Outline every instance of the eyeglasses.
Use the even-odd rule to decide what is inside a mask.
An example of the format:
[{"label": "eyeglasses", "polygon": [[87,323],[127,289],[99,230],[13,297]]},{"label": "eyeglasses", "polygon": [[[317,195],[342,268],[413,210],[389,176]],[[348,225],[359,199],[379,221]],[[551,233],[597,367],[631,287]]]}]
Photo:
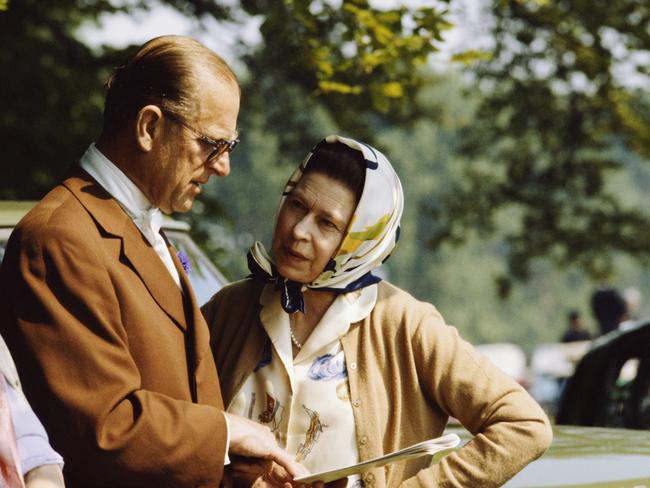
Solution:
[{"label": "eyeglasses", "polygon": [[223,139],[215,140],[210,137],[203,134],[191,126],[175,114],[167,110],[162,111],[171,119],[194,133],[198,140],[210,146],[212,149],[205,161],[205,165],[221,156],[226,152],[231,153],[240,141],[240,139],[236,138],[232,140]]}]

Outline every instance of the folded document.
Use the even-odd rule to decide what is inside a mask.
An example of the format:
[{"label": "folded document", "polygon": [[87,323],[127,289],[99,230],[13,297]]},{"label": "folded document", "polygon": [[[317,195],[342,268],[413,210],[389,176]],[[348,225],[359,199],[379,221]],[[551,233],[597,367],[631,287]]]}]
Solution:
[{"label": "folded document", "polygon": [[436,438],[427,440],[385,455],[353,465],[296,478],[295,481],[308,484],[318,481],[321,481],[326,483],[352,475],[362,473],[371,469],[383,466],[390,463],[416,458],[425,455],[432,455],[444,450],[450,450],[457,446],[460,442],[460,438],[455,434],[449,434]]}]

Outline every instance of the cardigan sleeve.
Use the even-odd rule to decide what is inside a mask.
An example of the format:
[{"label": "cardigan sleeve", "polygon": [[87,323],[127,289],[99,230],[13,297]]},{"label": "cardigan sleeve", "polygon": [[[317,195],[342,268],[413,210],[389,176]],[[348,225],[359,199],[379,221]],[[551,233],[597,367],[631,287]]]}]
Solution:
[{"label": "cardigan sleeve", "polygon": [[460,450],[451,454],[438,463],[421,471],[415,476],[405,481],[401,486],[408,487],[431,486],[431,481],[436,480],[438,487],[456,487],[479,486],[484,488],[500,486],[530,462],[540,456],[550,445],[552,433],[547,417],[540,407],[519,384],[493,365],[460,337],[456,329],[445,324],[439,314],[432,307],[432,312],[423,317],[414,333],[413,350],[418,376],[426,398],[449,415],[454,417],[475,436]]}]

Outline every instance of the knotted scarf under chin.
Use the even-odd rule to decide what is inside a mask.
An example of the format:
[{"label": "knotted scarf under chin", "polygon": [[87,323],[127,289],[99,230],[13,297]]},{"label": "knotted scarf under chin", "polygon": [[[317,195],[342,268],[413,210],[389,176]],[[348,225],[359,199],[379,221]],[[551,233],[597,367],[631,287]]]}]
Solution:
[{"label": "knotted scarf under chin", "polygon": [[250,250],[247,255],[248,267],[253,277],[279,286],[281,291],[281,305],[284,311],[290,314],[299,311],[304,313],[304,298],[302,292],[302,284],[298,282],[289,280],[279,275],[275,266],[271,262],[271,273],[264,269],[256,260],[253,256]]}]

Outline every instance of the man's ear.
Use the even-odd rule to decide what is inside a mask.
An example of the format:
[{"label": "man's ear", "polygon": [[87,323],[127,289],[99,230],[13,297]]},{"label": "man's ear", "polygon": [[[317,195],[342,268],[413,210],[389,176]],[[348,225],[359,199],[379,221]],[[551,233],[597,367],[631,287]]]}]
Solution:
[{"label": "man's ear", "polygon": [[135,132],[136,140],[138,148],[144,152],[148,152],[152,150],[157,140],[161,138],[163,133],[163,119],[160,107],[153,105],[147,105],[140,109],[136,117]]}]

